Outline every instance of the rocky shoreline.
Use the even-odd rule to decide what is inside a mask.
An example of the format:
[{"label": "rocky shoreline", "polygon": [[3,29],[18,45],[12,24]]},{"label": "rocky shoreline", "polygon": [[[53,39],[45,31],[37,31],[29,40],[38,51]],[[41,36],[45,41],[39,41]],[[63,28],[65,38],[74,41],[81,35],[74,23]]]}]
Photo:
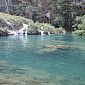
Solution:
[{"label": "rocky shoreline", "polygon": [[19,16],[14,16],[9,14],[1,13],[0,14],[0,36],[4,36],[13,35],[21,34],[25,35],[23,34],[30,35],[43,35],[58,34],[64,34],[67,32],[62,28],[56,28],[50,24],[48,23],[43,23],[35,22],[32,20]]}]

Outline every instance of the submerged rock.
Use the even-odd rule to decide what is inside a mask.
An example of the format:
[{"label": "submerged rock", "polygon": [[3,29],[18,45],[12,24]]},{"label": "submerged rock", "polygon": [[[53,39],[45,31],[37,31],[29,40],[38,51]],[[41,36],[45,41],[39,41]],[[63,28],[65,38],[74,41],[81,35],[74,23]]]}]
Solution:
[{"label": "submerged rock", "polygon": [[50,48],[59,49],[64,49],[71,48],[71,46],[67,45],[46,45],[42,47],[46,48]]},{"label": "submerged rock", "polygon": [[72,48],[72,46],[66,45],[43,45],[43,48],[41,48],[35,52],[38,54],[50,53],[58,50],[58,49],[62,50]]},{"label": "submerged rock", "polygon": [[38,53],[36,54],[41,54],[54,52],[54,51],[58,49],[52,48],[42,48],[44,49],[40,49],[34,52]]},{"label": "submerged rock", "polygon": [[23,68],[18,67],[8,62],[4,61],[0,61],[0,73],[9,74],[9,73],[14,74],[25,74],[25,69]]},{"label": "submerged rock", "polygon": [[16,77],[14,76],[10,77],[10,75],[7,79],[5,76],[1,79],[0,77],[0,85],[47,85],[45,84],[40,82],[40,81],[32,79],[32,78],[24,76]]}]

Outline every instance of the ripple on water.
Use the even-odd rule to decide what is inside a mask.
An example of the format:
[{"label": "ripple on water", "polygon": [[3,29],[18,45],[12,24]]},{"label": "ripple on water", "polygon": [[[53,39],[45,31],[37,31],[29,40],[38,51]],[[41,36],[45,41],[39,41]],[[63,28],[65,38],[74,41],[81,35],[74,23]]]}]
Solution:
[{"label": "ripple on water", "polygon": [[[84,40],[82,39],[77,38],[77,40],[72,37],[70,38],[68,35],[67,37],[63,36],[59,37],[60,36],[48,36],[48,38],[43,36],[43,37],[42,41],[41,38],[38,36],[28,36],[26,42],[24,36],[23,39],[18,37],[18,38],[13,39],[13,37],[10,38],[12,39],[5,38],[1,40],[0,41],[2,41],[0,45],[0,56],[6,56],[4,57],[0,57],[0,59],[8,59],[5,61],[0,61],[0,85],[85,85],[85,76],[84,78],[85,72],[84,74],[85,66],[85,51],[84,53],[85,47]],[[44,45],[69,45],[73,47],[74,48],[68,49],[56,49],[55,47],[51,48],[43,48]],[[11,61],[11,63],[7,61],[7,60]]]},{"label": "ripple on water", "polygon": [[0,61],[0,85],[57,85],[55,84],[60,85],[85,85],[83,81],[82,81],[80,76],[74,76],[74,78],[70,78],[70,79],[63,76],[59,76],[59,75],[55,77],[51,75],[47,72],[41,71],[41,70],[30,67],[19,67],[15,65],[10,63],[11,62],[5,61]]}]

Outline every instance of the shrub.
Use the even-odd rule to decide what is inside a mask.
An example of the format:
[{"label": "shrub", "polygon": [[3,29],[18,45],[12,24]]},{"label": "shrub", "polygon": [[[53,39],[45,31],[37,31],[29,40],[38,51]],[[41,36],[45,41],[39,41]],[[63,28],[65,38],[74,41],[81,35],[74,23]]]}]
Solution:
[{"label": "shrub", "polygon": [[8,31],[6,29],[0,28],[0,36],[8,36]]},{"label": "shrub", "polygon": [[79,18],[80,23],[76,26],[79,28],[72,33],[72,34],[79,35],[85,35],[85,14],[81,19],[81,21]]},{"label": "shrub", "polygon": [[77,30],[72,33],[75,35],[85,35],[85,30]]},{"label": "shrub", "polygon": [[59,29],[61,28],[58,29],[51,25],[52,24],[46,23],[40,23],[38,22],[34,23],[34,21],[20,16],[16,16],[8,14],[2,13],[0,13],[0,21],[4,22],[3,25],[4,25],[3,27],[1,22],[0,26],[4,28],[8,28],[9,28],[9,26],[7,27],[6,23],[7,25],[7,22],[9,22],[13,25],[13,29],[11,30],[18,30],[22,28],[23,26],[23,24],[27,24],[28,26],[28,32],[32,33],[33,31],[34,34],[38,32],[40,31],[38,30],[41,30],[45,32],[45,33],[50,32],[52,34],[58,34],[56,33],[60,34],[58,33],[63,33],[64,29]]}]

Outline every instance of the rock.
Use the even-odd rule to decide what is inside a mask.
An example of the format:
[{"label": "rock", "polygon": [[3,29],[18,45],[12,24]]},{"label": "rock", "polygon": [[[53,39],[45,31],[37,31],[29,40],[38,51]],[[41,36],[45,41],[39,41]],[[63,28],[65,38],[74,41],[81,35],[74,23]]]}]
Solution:
[{"label": "rock", "polygon": [[59,49],[64,49],[71,48],[71,46],[67,45],[56,45],[56,48]]},{"label": "rock", "polygon": [[37,29],[33,29],[29,31],[28,30],[28,35],[40,35],[40,34]]},{"label": "rock", "polygon": [[59,49],[64,49],[71,48],[71,46],[67,45],[46,45],[42,47],[46,48],[50,48]]},{"label": "rock", "polygon": [[1,28],[0,31],[0,36],[8,36],[8,32],[5,30]]},{"label": "rock", "polygon": [[36,53],[41,54],[45,53],[49,53],[59,50],[57,49],[62,49],[60,50],[64,49],[73,48],[71,46],[67,45],[44,45],[43,48],[40,49],[36,51]]}]

